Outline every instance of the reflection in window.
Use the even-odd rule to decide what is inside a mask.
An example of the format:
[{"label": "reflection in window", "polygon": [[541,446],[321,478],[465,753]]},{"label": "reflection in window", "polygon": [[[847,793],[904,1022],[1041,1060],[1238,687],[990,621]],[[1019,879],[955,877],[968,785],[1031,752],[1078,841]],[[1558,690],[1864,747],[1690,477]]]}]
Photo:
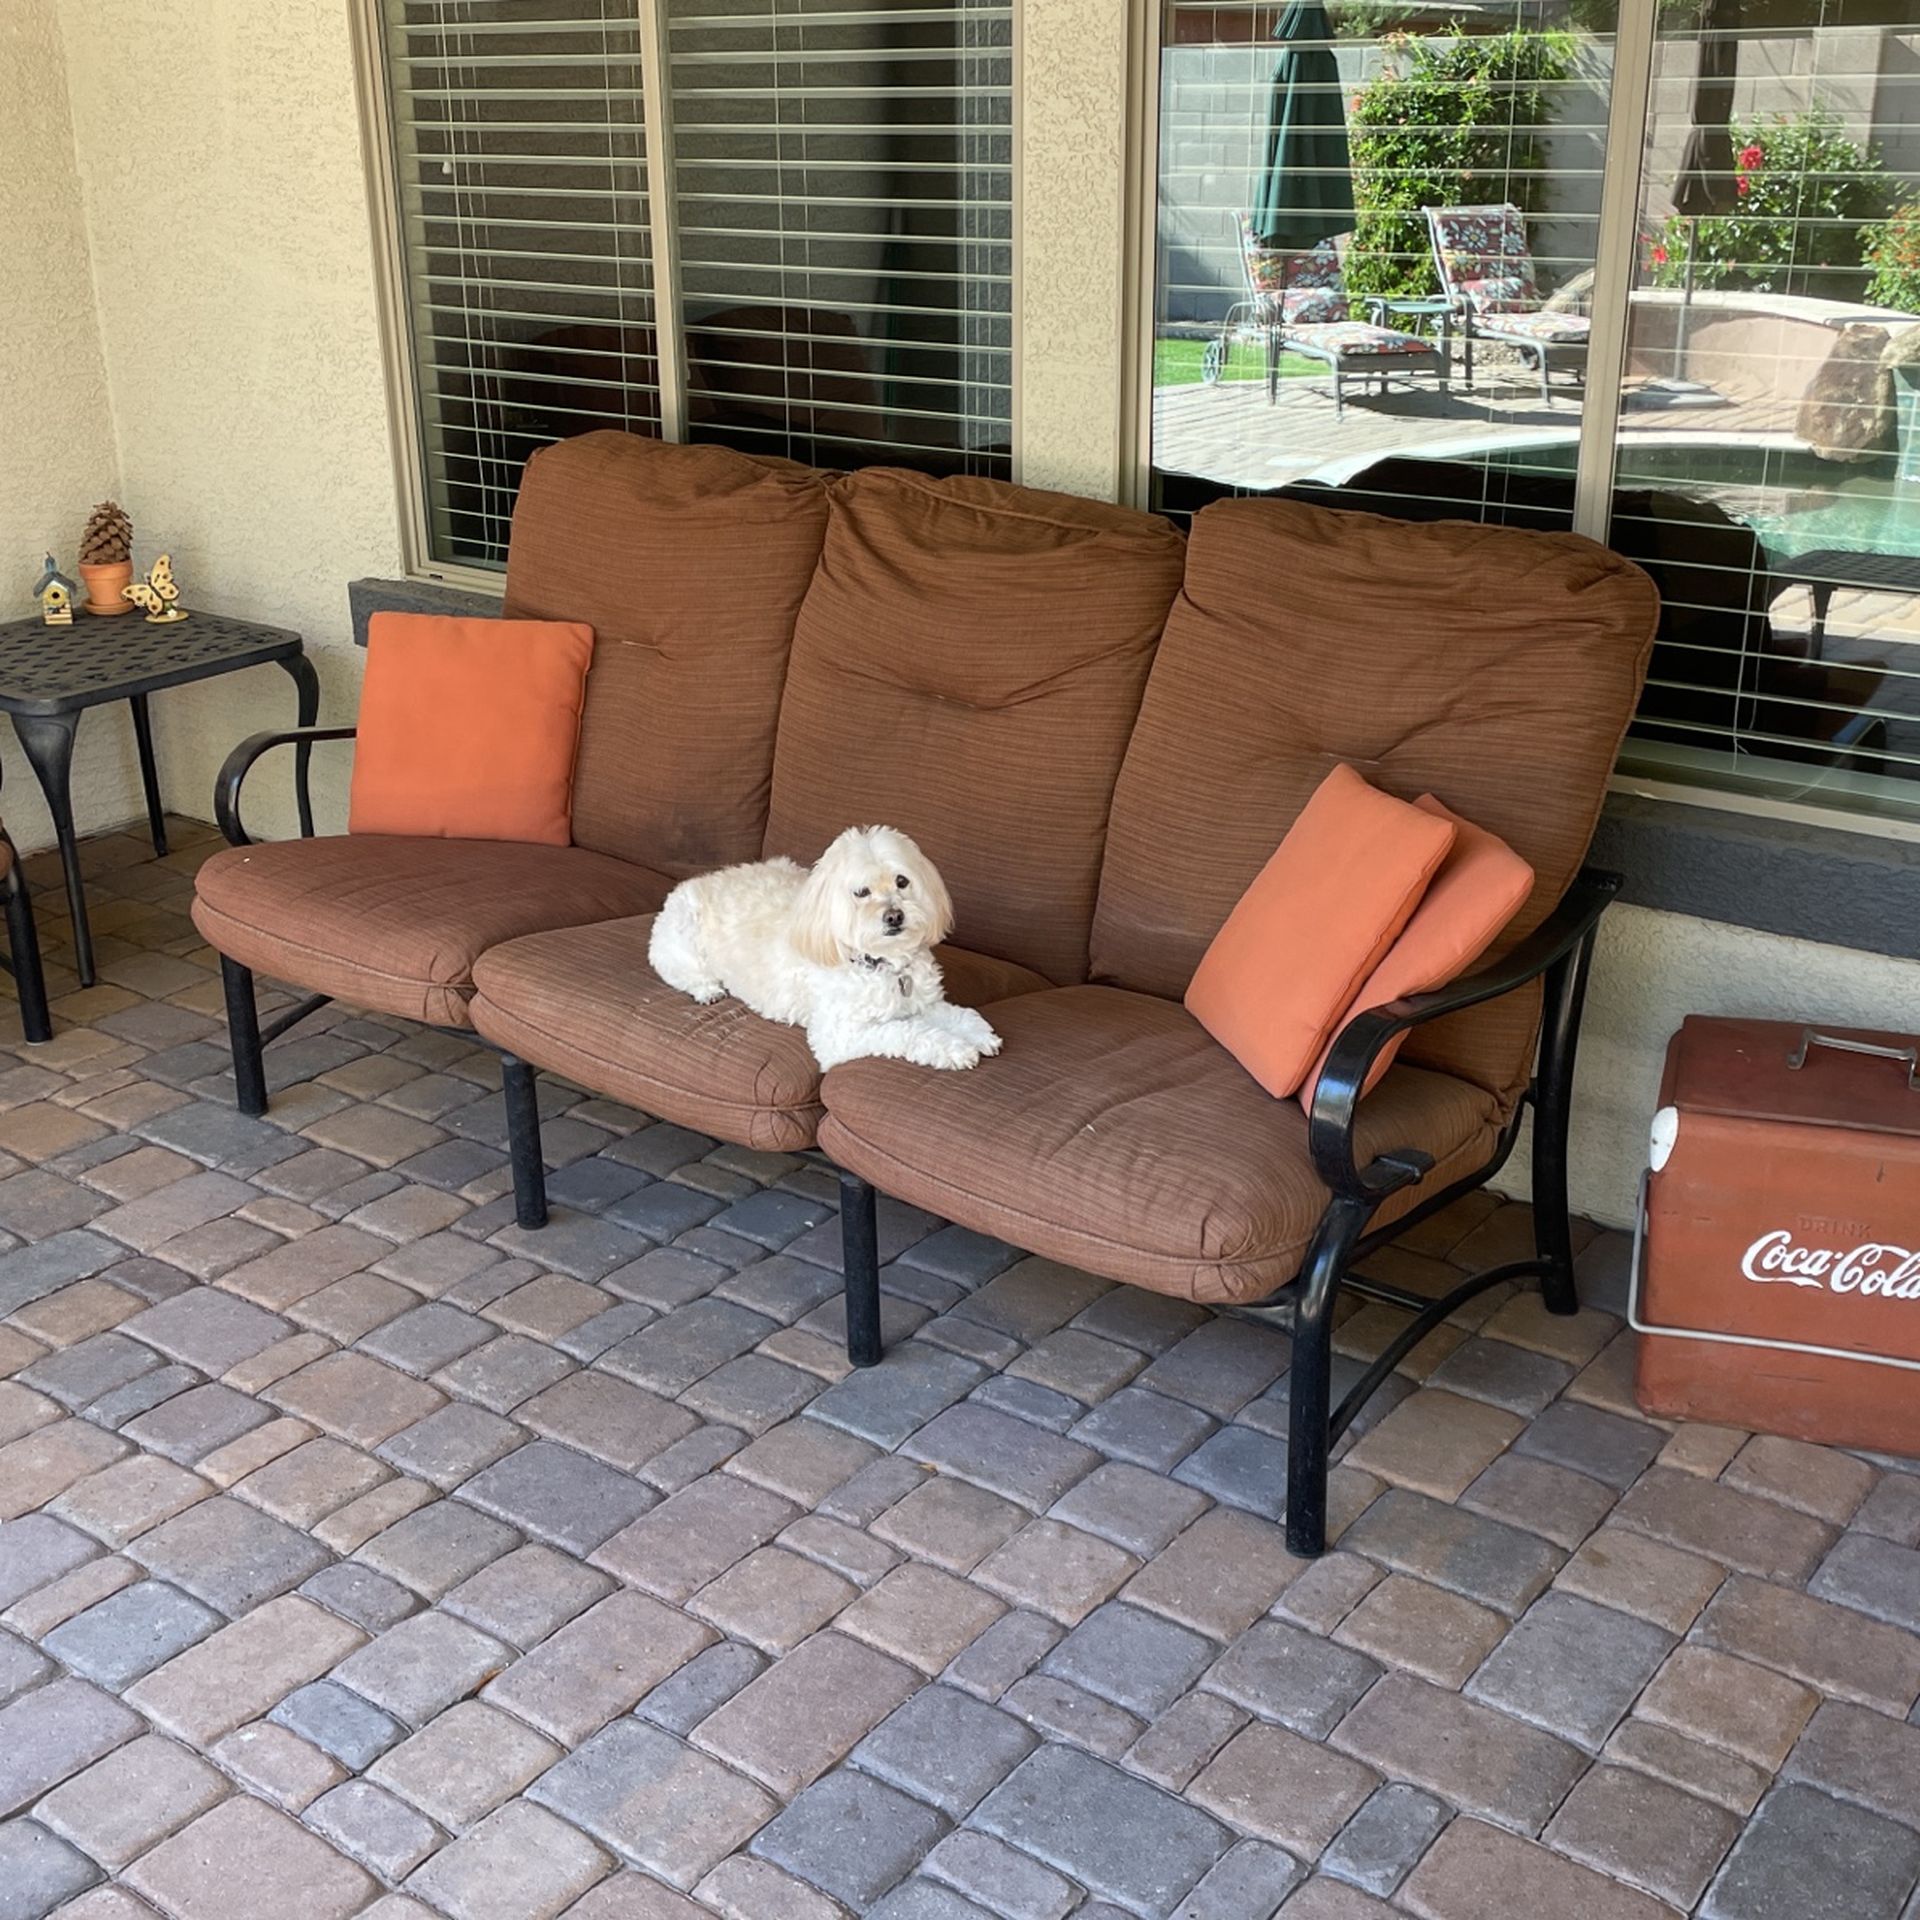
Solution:
[{"label": "reflection in window", "polygon": [[1630,306],[1627,394],[1664,397],[1663,410],[1622,416],[1611,537],[1625,551],[1666,565],[1663,638],[1625,764],[1629,772],[1886,815],[1920,815],[1920,433],[1902,425],[1901,397],[1920,374],[1920,11],[1911,0],[1867,10],[1789,0],[1710,0],[1662,20],[1640,186],[1648,244]]},{"label": "reflection in window", "polygon": [[[1165,11],[1152,460],[1157,504],[1178,512],[1224,492],[1352,483],[1387,459],[1572,447],[1579,432],[1611,57],[1611,0],[1580,0],[1547,26],[1536,3],[1460,12],[1377,0],[1297,0],[1286,8],[1193,6],[1176,1]],[[1511,467],[1486,484],[1508,490]],[[1460,475],[1439,488],[1453,500]]]},{"label": "reflection in window", "polygon": [[[1570,0],[1461,14],[1384,0],[1230,9],[1173,3],[1165,9],[1152,461],[1154,503],[1179,514],[1225,492],[1299,489],[1330,504],[1554,528],[1572,521],[1583,430],[1589,330],[1597,296],[1628,329],[1610,500],[1581,516],[1656,575],[1665,608],[1650,686],[1622,765],[1629,775],[1895,817],[1920,815],[1920,0],[1659,0],[1646,139],[1629,152],[1605,153],[1606,97],[1615,53],[1613,0]],[[1596,290],[1593,269],[1603,177],[1636,211],[1631,286]]]}]

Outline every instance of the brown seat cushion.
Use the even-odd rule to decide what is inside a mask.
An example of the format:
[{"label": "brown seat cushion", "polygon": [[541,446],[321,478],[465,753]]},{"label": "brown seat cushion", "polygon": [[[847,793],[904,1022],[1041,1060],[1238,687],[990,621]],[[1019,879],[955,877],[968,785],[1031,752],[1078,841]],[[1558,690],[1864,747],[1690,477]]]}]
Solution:
[{"label": "brown seat cushion", "polygon": [[309,991],[326,993],[358,1006],[443,1026],[466,1027],[474,961],[491,946],[543,929],[623,916],[657,907],[672,883],[645,868],[582,849],[531,844],[370,835],[298,840],[222,850],[199,868],[192,918],[213,947],[243,965]]},{"label": "brown seat cushion", "polygon": [[508,617],[584,621],[596,632],[573,790],[572,832],[577,846],[651,864],[676,877],[760,855],[775,734],[795,615],[814,573],[828,516],[823,476],[790,462],[603,431],[545,448],[529,461],[515,508],[503,610]]},{"label": "brown seat cushion", "polygon": [[[1260,1299],[1292,1278],[1328,1196],[1307,1158],[1307,1122],[1297,1102],[1270,1098],[1176,1002],[1093,985],[1054,991],[992,1006],[986,1012],[1005,1040],[1003,1053],[964,1073],[924,1074],[883,1059],[851,1062],[826,1075],[820,1145],[835,1161],[895,1196],[959,1223],[1106,1277],[1205,1302]],[[1362,1106],[1357,1132],[1363,1157],[1410,1144],[1437,1156],[1424,1185],[1393,1197],[1376,1217],[1383,1222],[1489,1159],[1494,1149],[1493,1101],[1484,1091],[1451,1077],[1397,1065]]]},{"label": "brown seat cushion", "polygon": [[[1183,590],[1168,620],[1115,793],[1092,943],[1092,978],[1167,997],[1180,996],[1215,933],[1332,765],[1345,761],[1381,790],[1408,801],[1429,792],[1462,817],[1500,837],[1536,871],[1533,891],[1492,951],[1496,956],[1538,925],[1559,901],[1584,857],[1646,668],[1658,610],[1653,583],[1634,565],[1584,538],[1454,522],[1419,524],[1265,498],[1219,501],[1193,518]],[[1404,1059],[1459,1074],[1511,1101],[1526,1081],[1538,994],[1519,994],[1421,1030],[1406,1043]]]},{"label": "brown seat cushion", "polygon": [[977,478],[941,480],[872,468],[835,483],[827,544],[797,624],[777,743],[766,851],[812,862],[835,834],[852,823],[881,822],[909,832],[939,867],[955,899],[957,936],[971,949],[1019,963],[1060,984],[1085,978],[1088,933],[1114,778],[1138,709],[1140,691],[1181,570],[1183,540],[1163,521],[1124,509]]},{"label": "brown seat cushion", "polygon": [[[682,1126],[764,1151],[791,1151],[813,1145],[820,1114],[820,1074],[801,1029],[762,1020],[732,998],[701,1006],[659,980],[645,959],[654,916],[648,915],[514,940],[487,953],[477,965],[473,1023],[484,1037],[551,1072]],[[945,947],[940,952],[950,997],[968,1006],[1042,989],[1046,983],[1020,967]]]}]

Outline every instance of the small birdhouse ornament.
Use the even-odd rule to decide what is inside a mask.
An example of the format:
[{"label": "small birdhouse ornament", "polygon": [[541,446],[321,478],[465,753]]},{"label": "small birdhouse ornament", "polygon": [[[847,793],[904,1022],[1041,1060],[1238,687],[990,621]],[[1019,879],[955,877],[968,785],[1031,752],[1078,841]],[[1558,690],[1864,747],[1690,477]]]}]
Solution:
[{"label": "small birdhouse ornament", "polygon": [[132,584],[123,589],[123,597],[146,611],[146,624],[172,624],[188,619],[187,611],[178,607],[179,589],[174,579],[169,555],[162,554],[155,562],[145,581]]},{"label": "small birdhouse ornament", "polygon": [[44,556],[43,573],[34,591],[41,608],[43,623],[49,626],[67,627],[72,625],[73,615],[72,610],[80,591],[77,583],[59,572],[54,556],[50,552]]}]

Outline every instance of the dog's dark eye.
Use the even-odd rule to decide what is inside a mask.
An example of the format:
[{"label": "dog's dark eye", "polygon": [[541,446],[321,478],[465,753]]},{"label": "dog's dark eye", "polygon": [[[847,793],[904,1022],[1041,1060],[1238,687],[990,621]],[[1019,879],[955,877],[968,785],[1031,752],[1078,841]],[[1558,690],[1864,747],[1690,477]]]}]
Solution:
[{"label": "dog's dark eye", "polygon": [[909,877],[902,875],[897,875],[895,884],[897,888],[903,890],[907,889],[910,884]]},{"label": "dog's dark eye", "polygon": [[866,887],[862,887],[854,890],[854,898],[863,899],[869,897],[871,889]]}]

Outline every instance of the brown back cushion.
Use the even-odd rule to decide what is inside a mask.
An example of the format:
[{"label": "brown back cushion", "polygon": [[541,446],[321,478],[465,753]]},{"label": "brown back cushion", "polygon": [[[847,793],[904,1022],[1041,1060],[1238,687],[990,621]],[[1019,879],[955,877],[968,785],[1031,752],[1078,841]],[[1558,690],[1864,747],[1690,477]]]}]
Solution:
[{"label": "brown back cushion", "polygon": [[675,877],[759,855],[765,824],[775,731],[794,620],[819,555],[827,517],[825,480],[807,468],[712,447],[680,446],[605,430],[543,449],[528,464],[514,515],[504,609],[508,615],[589,622],[596,635],[575,778],[572,833],[576,845],[636,860]]},{"label": "brown back cushion", "polygon": [[956,901],[959,945],[1031,968],[1057,984],[1082,980],[1111,792],[1155,646],[1180,577],[1184,541],[1163,521],[1128,510],[970,477],[941,480],[871,468],[835,483],[826,550],[798,620],[780,722],[766,850],[810,861],[848,824],[887,823],[912,835],[941,869]]},{"label": "brown back cushion", "polygon": [[[1658,609],[1653,583],[1634,566],[1584,538],[1444,522],[1420,525],[1269,498],[1215,503],[1194,517],[1183,590],[1168,621],[1115,795],[1092,947],[1093,978],[1168,996],[1181,995],[1212,937],[1332,765],[1345,761],[1386,792],[1410,801],[1425,792],[1505,840],[1536,869],[1536,888],[1494,951],[1497,955],[1548,915],[1580,866],[1644,675]],[[1459,1073],[1507,1099],[1524,1083],[1538,996],[1515,996],[1425,1028],[1405,1049],[1405,1058]]]}]

